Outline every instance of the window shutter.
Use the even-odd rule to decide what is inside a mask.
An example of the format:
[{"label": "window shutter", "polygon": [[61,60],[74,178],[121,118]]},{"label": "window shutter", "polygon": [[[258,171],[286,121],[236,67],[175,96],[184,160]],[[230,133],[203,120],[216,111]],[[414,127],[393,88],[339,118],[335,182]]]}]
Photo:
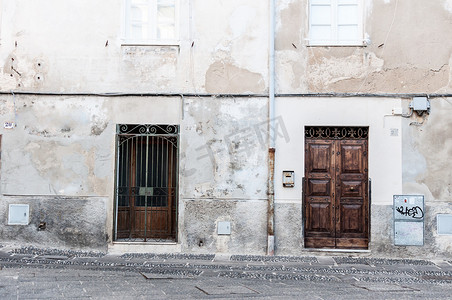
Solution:
[{"label": "window shutter", "polygon": [[362,8],[361,4],[363,0],[310,0],[309,5],[309,43],[315,45],[358,45],[362,44],[362,37],[363,33],[362,26]]},{"label": "window shutter", "polygon": [[310,11],[310,39],[314,41],[329,41],[333,39],[332,32],[332,20],[333,14],[332,9],[331,0],[311,0]]},{"label": "window shutter", "polygon": [[337,41],[354,41],[359,40],[359,9],[357,0],[338,0],[337,13]]},{"label": "window shutter", "polygon": [[166,40],[175,38],[175,9],[176,9],[174,0],[166,1],[159,0],[157,4],[157,25],[156,23],[157,31],[157,38],[160,39]]}]

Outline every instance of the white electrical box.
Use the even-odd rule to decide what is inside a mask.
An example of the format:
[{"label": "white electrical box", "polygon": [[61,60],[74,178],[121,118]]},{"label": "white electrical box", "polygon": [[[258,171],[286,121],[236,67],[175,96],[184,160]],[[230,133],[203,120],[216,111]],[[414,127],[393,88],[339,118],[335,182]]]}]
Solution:
[{"label": "white electrical box", "polygon": [[230,235],[231,233],[231,225],[229,221],[220,221],[219,223],[218,221],[217,231],[218,235]]},{"label": "white electrical box", "polygon": [[294,171],[283,171],[283,177],[282,179],[283,183],[283,187],[294,187]]},{"label": "white electrical box", "polygon": [[395,115],[401,115],[403,113],[402,108],[403,107],[394,107],[392,111],[392,114]]},{"label": "white electrical box", "polygon": [[437,233],[440,235],[452,235],[452,215],[450,214],[438,214],[437,217]]},{"label": "white electrical box", "polygon": [[8,225],[28,225],[29,223],[29,205],[27,204],[10,204],[9,206],[8,219]]},{"label": "white electrical box", "polygon": [[430,111],[430,103],[427,97],[413,97],[413,99],[409,105],[409,107],[415,111],[420,114],[424,112],[425,111],[427,111],[428,114]]}]

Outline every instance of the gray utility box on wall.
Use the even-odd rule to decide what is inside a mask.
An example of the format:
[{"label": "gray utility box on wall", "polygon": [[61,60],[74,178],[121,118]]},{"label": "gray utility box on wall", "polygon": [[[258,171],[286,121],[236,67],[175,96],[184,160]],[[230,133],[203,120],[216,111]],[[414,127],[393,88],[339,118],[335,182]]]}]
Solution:
[{"label": "gray utility box on wall", "polygon": [[420,246],[424,245],[424,195],[393,195],[394,207],[393,206],[394,223],[394,244],[402,246]]}]

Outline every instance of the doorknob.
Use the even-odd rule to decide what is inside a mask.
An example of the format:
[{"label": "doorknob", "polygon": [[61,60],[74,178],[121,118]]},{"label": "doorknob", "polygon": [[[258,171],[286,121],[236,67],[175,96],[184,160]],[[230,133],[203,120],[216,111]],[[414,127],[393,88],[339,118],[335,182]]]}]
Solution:
[{"label": "doorknob", "polygon": [[353,186],[349,188],[351,189],[349,190],[354,191],[354,187]]}]

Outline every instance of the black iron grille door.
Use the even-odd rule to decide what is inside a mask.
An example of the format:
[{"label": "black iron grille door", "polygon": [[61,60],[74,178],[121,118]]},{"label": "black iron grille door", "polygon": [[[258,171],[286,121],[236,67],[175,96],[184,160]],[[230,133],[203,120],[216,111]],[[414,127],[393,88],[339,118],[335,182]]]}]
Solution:
[{"label": "black iron grille door", "polygon": [[116,187],[116,215],[115,240],[141,241],[154,240],[176,240],[178,191],[178,159],[179,125],[141,125],[123,124],[117,126],[117,164]]}]

